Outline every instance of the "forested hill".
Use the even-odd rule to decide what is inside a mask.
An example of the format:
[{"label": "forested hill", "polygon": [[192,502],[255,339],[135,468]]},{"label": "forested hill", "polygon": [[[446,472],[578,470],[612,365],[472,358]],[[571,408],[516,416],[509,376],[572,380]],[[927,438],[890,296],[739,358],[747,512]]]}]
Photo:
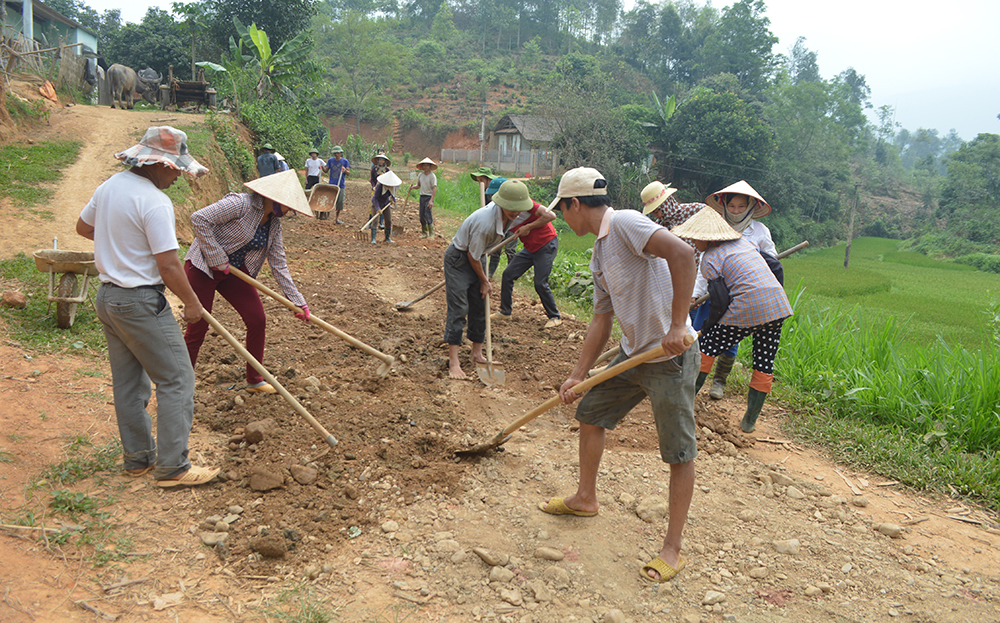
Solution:
[{"label": "forested hill", "polygon": [[[833,80],[820,77],[816,52],[801,38],[784,54],[778,53],[764,0],[743,0],[721,10],[687,1],[653,4],[641,0],[626,12],[619,0],[456,0],[327,0],[200,0],[176,6],[173,14],[152,8],[141,24],[122,24],[115,10],[99,15],[80,0],[49,0],[51,6],[97,31],[104,61],[158,69],[188,67],[194,61],[210,61],[226,73],[209,71],[222,96],[241,104],[239,115],[255,133],[299,158],[313,144],[329,146],[319,116],[417,128],[438,139],[463,126],[477,136],[485,108],[487,129],[505,113],[526,113],[557,118],[561,129],[555,144],[568,167],[588,163],[608,175],[617,205],[636,205],[638,190],[654,176],[679,188],[681,199],[696,200],[734,180],[748,179],[776,208],[767,222],[778,241],[789,244],[806,238],[819,245],[845,238],[849,211],[858,203],[855,234],[911,239],[919,251],[950,256],[995,252],[1000,233],[1000,136],[984,134],[967,143],[936,129],[897,127],[891,106],[873,110],[863,68],[845,67]],[[267,33],[266,48],[246,30],[253,24]],[[656,155],[651,172],[641,165]]]}]

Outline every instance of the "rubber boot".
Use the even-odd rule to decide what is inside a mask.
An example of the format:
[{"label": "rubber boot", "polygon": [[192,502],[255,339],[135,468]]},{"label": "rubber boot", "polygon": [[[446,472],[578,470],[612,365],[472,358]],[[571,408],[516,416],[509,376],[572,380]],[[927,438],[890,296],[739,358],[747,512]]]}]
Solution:
[{"label": "rubber boot", "polygon": [[695,394],[697,394],[700,390],[704,384],[708,376],[708,372],[699,372],[696,380],[695,389]]},{"label": "rubber boot", "polygon": [[763,405],[768,395],[767,393],[751,388],[748,393],[747,406],[747,410],[741,421],[741,428],[746,433],[752,433],[755,429],[755,425]]},{"label": "rubber boot", "polygon": [[376,244],[377,229],[374,225],[371,228],[371,244]]},{"label": "rubber boot", "polygon": [[424,239],[428,238],[428,225],[422,225],[422,233],[420,237],[419,235],[419,238]]},{"label": "rubber boot", "polygon": [[727,379],[735,362],[735,358],[725,354],[721,354],[717,359],[712,387],[709,394],[711,399],[716,400],[722,400]]},{"label": "rubber boot", "polygon": [[429,224],[428,227],[428,238],[434,238],[434,228],[433,224]]}]

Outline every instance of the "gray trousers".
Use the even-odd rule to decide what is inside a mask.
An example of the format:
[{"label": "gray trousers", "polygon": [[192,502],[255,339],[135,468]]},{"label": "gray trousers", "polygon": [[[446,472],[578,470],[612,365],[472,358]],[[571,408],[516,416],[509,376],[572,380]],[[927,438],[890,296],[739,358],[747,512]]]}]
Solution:
[{"label": "gray trousers", "polygon": [[548,318],[561,318],[554,297],[549,285],[549,279],[558,250],[558,238],[554,238],[539,249],[533,253],[523,248],[512,260],[508,259],[508,264],[501,277],[501,299],[500,312],[505,315],[510,315],[512,311],[512,294],[515,281],[521,277],[530,268],[534,267],[534,286]]},{"label": "gray trousers", "polygon": [[468,317],[467,337],[474,343],[483,343],[485,339],[485,301],[480,294],[480,279],[470,264],[467,252],[459,250],[451,244],[447,249],[444,258],[444,272],[446,284],[447,316],[444,341],[451,345],[461,345],[463,341],[463,331]]},{"label": "gray trousers", "polygon": [[[193,399],[195,376],[180,329],[162,292],[149,287],[126,289],[106,283],[100,287],[96,299],[96,312],[104,327],[112,372],[114,403],[124,456],[124,469],[138,469],[155,463],[154,477],[159,480],[177,477],[192,467],[188,458],[188,441],[193,419]],[[157,432],[155,441],[152,434],[152,419],[147,409],[151,393],[151,382],[156,384],[157,402]]]}]

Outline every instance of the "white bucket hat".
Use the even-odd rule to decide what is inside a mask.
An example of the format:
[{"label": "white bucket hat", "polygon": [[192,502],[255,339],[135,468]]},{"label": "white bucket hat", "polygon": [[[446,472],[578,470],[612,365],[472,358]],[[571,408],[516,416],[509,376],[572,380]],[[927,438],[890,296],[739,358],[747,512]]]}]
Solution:
[{"label": "white bucket hat", "polygon": [[210,171],[199,163],[188,153],[186,133],[170,126],[154,126],[147,129],[139,143],[121,152],[114,154],[115,158],[131,166],[140,167],[151,164],[162,163],[174,169],[199,177]]},{"label": "white bucket hat", "polygon": [[288,170],[253,180],[244,184],[249,189],[281,205],[286,206],[299,213],[312,217],[313,213],[300,183],[297,173],[293,170]]}]

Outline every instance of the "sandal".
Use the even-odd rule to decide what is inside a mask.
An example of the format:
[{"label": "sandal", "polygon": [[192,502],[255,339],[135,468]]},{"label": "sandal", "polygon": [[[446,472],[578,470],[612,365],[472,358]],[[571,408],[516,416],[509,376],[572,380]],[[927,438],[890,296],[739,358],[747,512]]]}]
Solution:
[{"label": "sandal", "polygon": [[[678,564],[676,568],[666,563],[659,555],[641,568],[640,575],[646,580],[650,582],[663,583],[670,581],[686,566],[686,561],[683,557],[679,558]],[[659,573],[660,579],[652,578],[647,572],[651,570]]]},{"label": "sandal", "polygon": [[156,481],[157,486],[165,488],[179,486],[196,486],[208,483],[216,477],[220,472],[221,468],[209,468],[196,466],[192,466],[189,470],[177,478],[160,480]]},{"label": "sandal", "polygon": [[246,390],[251,393],[258,394],[274,394],[278,392],[270,383],[263,382],[263,383],[256,385],[246,387]]},{"label": "sandal", "polygon": [[150,465],[142,468],[126,469],[124,470],[129,476],[138,478],[144,475],[153,469],[154,465]]}]

